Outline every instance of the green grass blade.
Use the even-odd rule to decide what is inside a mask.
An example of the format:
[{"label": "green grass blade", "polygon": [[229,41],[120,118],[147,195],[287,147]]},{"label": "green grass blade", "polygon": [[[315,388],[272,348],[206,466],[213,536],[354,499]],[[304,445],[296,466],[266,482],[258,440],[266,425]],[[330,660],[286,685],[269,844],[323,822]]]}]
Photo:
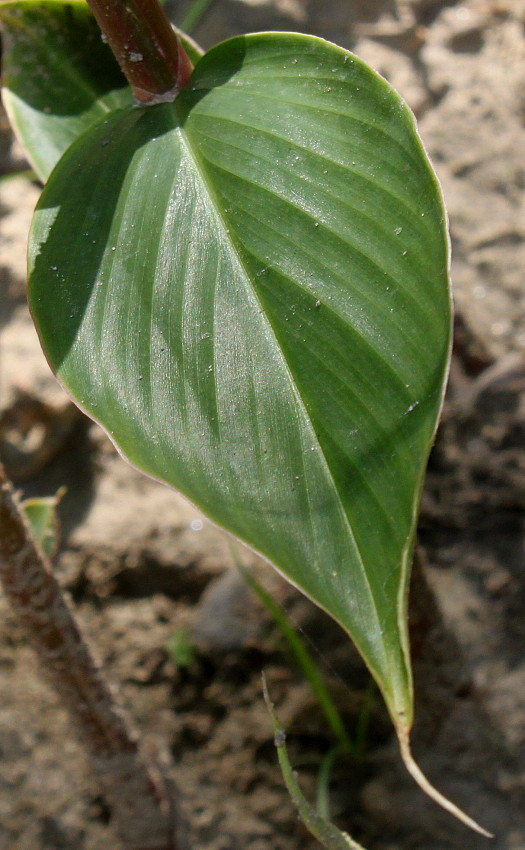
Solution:
[{"label": "green grass blade", "polygon": [[191,34],[211,4],[212,0],[194,0],[194,1],[186,13],[180,24],[180,29],[184,32]]},{"label": "green grass blade", "polygon": [[286,734],[278,719],[268,693],[266,682],[263,676],[263,687],[266,704],[272,719],[274,730],[274,738],[282,774],[289,793],[297,809],[303,823],[315,838],[328,850],[364,850],[364,848],[326,819],[307,801],[302,792],[294,772],[289,761],[285,740]]},{"label": "green grass blade", "polygon": [[286,614],[272,597],[243,565],[237,564],[238,568],[246,581],[259,598],[267,611],[274,620],[286,641],[306,679],[309,683],[331,729],[342,750],[349,753],[354,753],[354,745],[345,727],[341,717],[320,674],[319,670],[305,644],[290,622]]},{"label": "green grass blade", "polygon": [[341,754],[341,747],[335,746],[330,749],[325,755],[322,761],[317,780],[316,805],[319,816],[324,820],[330,820],[330,781],[334,765]]},{"label": "green grass blade", "polygon": [[376,695],[376,686],[374,680],[370,678],[365,692],[363,702],[358,717],[354,741],[354,755],[358,760],[363,758],[366,752],[367,738],[373,709]]}]

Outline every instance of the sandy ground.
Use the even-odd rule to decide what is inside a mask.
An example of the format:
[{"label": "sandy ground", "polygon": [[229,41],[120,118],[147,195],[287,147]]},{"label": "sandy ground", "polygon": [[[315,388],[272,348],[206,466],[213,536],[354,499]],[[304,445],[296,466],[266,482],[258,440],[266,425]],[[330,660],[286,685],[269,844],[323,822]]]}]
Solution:
[{"label": "sandy ground", "polygon": [[[216,0],[194,35],[205,47],[238,32],[280,28],[315,33],[353,50],[393,83],[418,115],[421,134],[441,180],[450,214],[455,294],[458,317],[457,344],[443,424],[431,459],[421,518],[420,538],[428,577],[445,623],[446,641],[414,645],[420,712],[415,744],[421,764],[435,782],[497,834],[491,843],[456,824],[422,795],[403,771],[384,710],[376,700],[364,765],[339,764],[331,788],[332,814],[369,850],[483,850],[525,850],[525,589],[523,509],[525,502],[525,302],[522,270],[525,266],[525,2],[521,0],[339,0]],[[25,303],[25,239],[39,188],[20,177],[0,182],[0,345],[1,349],[0,432],[4,459],[16,483],[26,495],[54,493],[63,484],[69,488],[60,508],[64,535],[56,571],[76,602],[83,622],[140,729],[169,746],[192,818],[195,847],[210,850],[308,850],[317,846],[298,823],[276,768],[269,721],[260,694],[260,669],[266,670],[306,788],[312,794],[321,758],[332,743],[319,709],[263,609],[237,574],[226,539],[180,497],[127,467],[97,428],[75,413],[52,379],[38,346]],[[5,601],[0,596],[0,850],[91,850],[118,847],[107,805],[90,778],[80,750],[56,697],[47,687]],[[315,648],[350,730],[355,724],[366,686],[367,676],[347,641],[313,608],[260,565],[253,564]],[[165,646],[182,629],[196,648],[188,667],[177,666]],[[3,128],[0,143],[1,167],[8,174],[24,167],[22,154]]]}]

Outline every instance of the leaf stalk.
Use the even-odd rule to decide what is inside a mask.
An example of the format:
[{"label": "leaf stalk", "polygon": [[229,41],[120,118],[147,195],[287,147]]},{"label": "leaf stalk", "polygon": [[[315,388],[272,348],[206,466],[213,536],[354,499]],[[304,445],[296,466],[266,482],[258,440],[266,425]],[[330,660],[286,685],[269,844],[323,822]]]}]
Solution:
[{"label": "leaf stalk", "polygon": [[135,98],[142,104],[151,104],[174,100],[176,96],[188,83],[193,67],[191,62],[162,8],[158,0],[88,0],[89,5],[102,31],[133,91]]}]

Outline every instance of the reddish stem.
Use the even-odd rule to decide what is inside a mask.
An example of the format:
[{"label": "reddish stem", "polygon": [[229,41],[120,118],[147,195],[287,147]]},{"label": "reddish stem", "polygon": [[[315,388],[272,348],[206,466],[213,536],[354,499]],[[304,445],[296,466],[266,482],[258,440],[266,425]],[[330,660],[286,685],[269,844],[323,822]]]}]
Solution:
[{"label": "reddish stem", "polygon": [[187,84],[193,69],[192,64],[163,10],[158,0],[87,0],[101,29],[132,89],[136,99],[145,104],[172,100]]}]

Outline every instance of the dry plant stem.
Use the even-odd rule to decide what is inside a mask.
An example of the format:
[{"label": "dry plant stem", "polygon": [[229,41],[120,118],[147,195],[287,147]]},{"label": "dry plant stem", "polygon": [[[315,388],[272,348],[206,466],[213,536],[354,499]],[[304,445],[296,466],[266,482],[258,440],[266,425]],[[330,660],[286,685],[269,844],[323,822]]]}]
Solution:
[{"label": "dry plant stem", "polygon": [[64,596],[49,564],[34,542],[11,486],[0,464],[0,578],[5,592],[42,664],[43,668],[68,712],[79,737],[86,748],[93,768],[111,807],[117,831],[126,850],[188,850],[184,840],[176,838],[175,831],[179,826],[173,823],[173,809],[160,773],[151,757],[142,752],[134,733],[91,652],[82,634],[70,604]]},{"label": "dry plant stem", "polygon": [[179,39],[170,24],[158,0],[87,0],[105,37],[130,85],[137,100],[145,104],[173,100],[179,91],[186,86],[192,71],[192,65]]}]

